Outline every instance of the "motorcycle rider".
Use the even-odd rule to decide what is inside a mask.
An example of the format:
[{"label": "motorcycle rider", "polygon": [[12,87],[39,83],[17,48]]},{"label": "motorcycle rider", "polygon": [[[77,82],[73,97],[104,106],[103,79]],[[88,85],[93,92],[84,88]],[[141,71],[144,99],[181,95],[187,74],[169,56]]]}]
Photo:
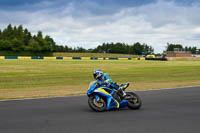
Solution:
[{"label": "motorcycle rider", "polygon": [[101,69],[97,69],[93,71],[93,75],[95,80],[97,80],[97,85],[101,86],[102,85],[106,85],[110,87],[111,88],[113,88],[117,90],[122,97],[125,97],[126,95],[126,94],[120,86],[116,83],[112,81],[111,80],[111,79],[108,74],[105,73],[105,75]]}]

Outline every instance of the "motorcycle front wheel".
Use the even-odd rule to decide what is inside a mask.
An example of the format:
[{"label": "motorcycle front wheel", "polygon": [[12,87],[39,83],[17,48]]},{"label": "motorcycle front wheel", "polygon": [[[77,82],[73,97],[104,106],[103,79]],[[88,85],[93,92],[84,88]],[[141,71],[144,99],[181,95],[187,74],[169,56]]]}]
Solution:
[{"label": "motorcycle front wheel", "polygon": [[142,105],[142,103],[141,98],[136,94],[132,92],[127,92],[126,95],[129,96],[134,97],[128,100],[128,107],[131,109],[135,109],[133,110],[140,109]]},{"label": "motorcycle front wheel", "polygon": [[106,110],[106,102],[105,101],[101,96],[99,101],[96,101],[96,99],[94,95],[93,95],[89,97],[88,102],[88,103],[90,107],[91,108],[95,111],[100,112],[102,112]]}]

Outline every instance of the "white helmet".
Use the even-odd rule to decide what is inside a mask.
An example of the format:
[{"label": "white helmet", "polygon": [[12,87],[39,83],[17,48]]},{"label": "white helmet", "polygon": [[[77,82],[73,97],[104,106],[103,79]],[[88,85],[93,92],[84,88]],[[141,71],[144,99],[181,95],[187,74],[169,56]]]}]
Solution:
[{"label": "white helmet", "polygon": [[103,71],[101,69],[97,69],[96,71],[95,69],[93,73],[94,79],[98,80],[102,80],[103,76]]}]

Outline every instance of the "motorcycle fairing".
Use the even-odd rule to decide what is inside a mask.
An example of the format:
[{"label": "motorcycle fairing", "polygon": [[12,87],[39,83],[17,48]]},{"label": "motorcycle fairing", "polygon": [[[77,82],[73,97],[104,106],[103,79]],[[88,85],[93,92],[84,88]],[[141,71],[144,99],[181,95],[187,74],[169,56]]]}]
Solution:
[{"label": "motorcycle fairing", "polygon": [[[107,105],[106,109],[108,110],[122,108],[127,106],[128,102],[129,101],[125,100],[120,101],[120,102],[113,98],[112,94],[116,92],[115,91],[111,89],[107,86],[96,87],[96,83],[98,82],[95,81],[91,83],[88,89],[88,91],[87,95],[89,96],[93,94],[94,93],[96,100],[97,101],[101,100],[100,99],[100,96],[104,97],[106,100],[106,105]],[[126,87],[123,88],[127,87],[126,84],[122,84]]]},{"label": "motorcycle fairing", "polygon": [[[95,93],[100,95],[104,97],[105,99],[106,97],[107,103],[107,108],[106,106],[107,110],[119,108],[120,106],[119,102],[112,97],[113,96],[104,90],[106,89],[110,89],[105,87],[101,87],[94,90]],[[96,95],[95,96],[96,98]]]}]

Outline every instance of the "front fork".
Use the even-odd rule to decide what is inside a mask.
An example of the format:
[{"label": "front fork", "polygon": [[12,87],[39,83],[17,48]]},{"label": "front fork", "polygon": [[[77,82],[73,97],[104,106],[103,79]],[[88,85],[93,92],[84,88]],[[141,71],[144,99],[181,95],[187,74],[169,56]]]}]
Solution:
[{"label": "front fork", "polygon": [[100,97],[97,95],[95,95],[95,98],[98,103],[100,101]]},{"label": "front fork", "polygon": [[[112,97],[108,97],[110,98],[107,98],[107,105],[106,109],[109,110],[113,108],[114,107],[111,107],[110,103],[111,105],[111,101]],[[100,102],[100,97],[97,95],[95,95],[95,98],[96,102]],[[119,104],[115,99],[116,105],[117,103],[117,108],[119,108]]]}]

